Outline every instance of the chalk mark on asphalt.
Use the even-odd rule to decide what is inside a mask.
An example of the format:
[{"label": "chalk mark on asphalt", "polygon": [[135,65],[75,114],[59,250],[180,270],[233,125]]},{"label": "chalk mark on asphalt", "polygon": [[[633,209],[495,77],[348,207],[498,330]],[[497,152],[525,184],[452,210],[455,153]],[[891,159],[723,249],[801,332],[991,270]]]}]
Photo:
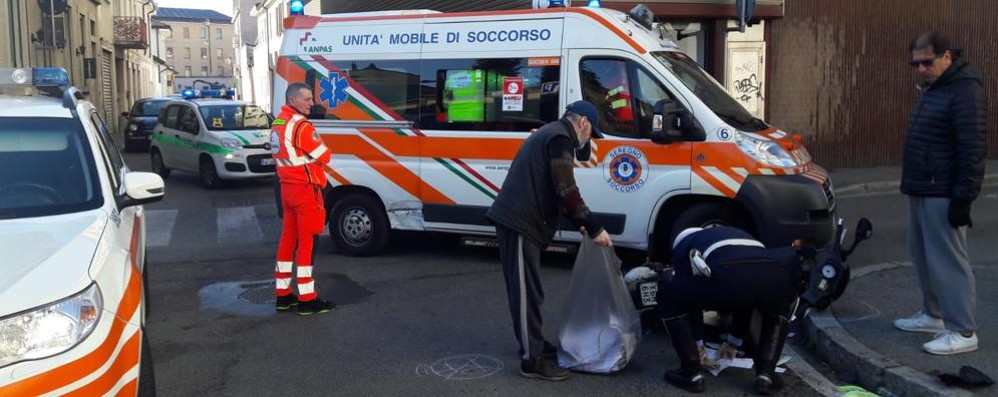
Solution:
[{"label": "chalk mark on asphalt", "polygon": [[434,375],[449,380],[472,380],[479,379],[490,376],[498,372],[504,368],[503,362],[493,357],[479,354],[467,354],[447,357],[439,360],[429,365],[421,364],[416,367],[416,371],[417,375],[424,376]]}]

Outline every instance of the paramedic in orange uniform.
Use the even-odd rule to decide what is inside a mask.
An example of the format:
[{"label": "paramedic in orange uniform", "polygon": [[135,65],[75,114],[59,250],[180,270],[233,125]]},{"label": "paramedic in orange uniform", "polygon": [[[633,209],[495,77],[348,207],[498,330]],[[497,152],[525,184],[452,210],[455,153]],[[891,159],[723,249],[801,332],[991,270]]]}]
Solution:
[{"label": "paramedic in orange uniform", "polygon": [[[321,233],[325,222],[325,210],[322,191],[326,184],[324,166],[330,162],[331,153],[321,140],[313,125],[305,118],[313,104],[312,91],[308,85],[301,83],[293,83],[286,89],[286,103],[273,123],[270,138],[271,147],[281,186],[281,203],[283,210],[283,226],[277,252],[275,276],[276,280],[276,310],[287,311],[296,306],[298,315],[308,315],[328,312],[335,308],[334,303],[319,299],[316,294],[312,274],[313,247],[316,236]],[[295,297],[291,290],[292,263],[297,263],[296,281],[299,295]]]}]

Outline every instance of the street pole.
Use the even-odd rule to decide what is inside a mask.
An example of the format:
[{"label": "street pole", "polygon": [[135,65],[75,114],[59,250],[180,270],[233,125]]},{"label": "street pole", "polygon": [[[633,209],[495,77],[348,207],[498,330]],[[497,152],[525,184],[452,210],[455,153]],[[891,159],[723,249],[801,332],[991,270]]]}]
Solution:
[{"label": "street pole", "polygon": [[52,48],[54,53],[56,46],[56,39],[55,37],[56,33],[56,29],[54,9],[54,0],[50,0],[50,19],[52,31],[51,38]]},{"label": "street pole", "polygon": [[213,71],[212,58],[213,55],[211,49],[211,38],[210,19],[205,21],[206,27],[206,37],[208,41],[208,58],[209,68],[207,76],[212,76]]}]

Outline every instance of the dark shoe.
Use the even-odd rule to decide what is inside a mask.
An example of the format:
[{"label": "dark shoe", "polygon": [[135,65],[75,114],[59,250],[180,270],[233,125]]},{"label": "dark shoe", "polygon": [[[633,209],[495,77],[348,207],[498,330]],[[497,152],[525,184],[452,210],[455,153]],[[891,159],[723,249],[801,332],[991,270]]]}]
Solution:
[{"label": "dark shoe", "polygon": [[570,371],[557,365],[557,359],[545,357],[528,360],[521,360],[520,372],[522,376],[529,378],[535,378],[552,381],[560,381],[568,378]]},{"label": "dark shoe", "polygon": [[691,372],[681,369],[667,370],[664,375],[665,381],[671,385],[685,390],[692,393],[701,393],[705,391],[705,383],[704,376],[698,371]]},{"label": "dark shoe", "polygon": [[298,299],[295,295],[291,294],[292,295],[280,296],[276,298],[276,310],[279,312],[289,311],[291,308],[295,307],[298,303]]},{"label": "dark shoe", "polygon": [[773,374],[757,376],[756,383],[756,391],[762,395],[770,395],[780,390],[784,387],[784,383],[781,377],[775,373]]},{"label": "dark shoe", "polygon": [[297,306],[297,311],[298,315],[303,316],[331,312],[336,306],[331,302],[322,300],[318,298],[316,298],[310,301],[299,302]]},{"label": "dark shoe", "polygon": [[541,355],[544,358],[550,358],[557,359],[558,353],[558,348],[550,343],[545,341]]}]

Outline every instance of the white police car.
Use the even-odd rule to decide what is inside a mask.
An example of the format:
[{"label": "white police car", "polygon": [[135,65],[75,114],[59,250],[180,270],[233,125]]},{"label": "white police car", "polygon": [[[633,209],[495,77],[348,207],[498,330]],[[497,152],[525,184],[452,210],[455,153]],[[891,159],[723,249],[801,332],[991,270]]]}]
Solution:
[{"label": "white police car", "polygon": [[275,174],[275,163],[271,155],[269,139],[271,116],[260,107],[245,102],[231,100],[233,93],[216,90],[189,90],[184,91],[184,100],[176,100],[168,103],[162,107],[152,134],[150,153],[153,171],[166,179],[173,169],[198,173],[203,187],[211,189],[216,188],[225,180],[267,177]]},{"label": "white police car", "polygon": [[3,256],[0,277],[0,396],[73,394],[90,395],[136,395],[139,391],[154,390],[151,356],[144,327],[146,307],[145,274],[145,229],[143,204],[161,200],[165,191],[162,179],[157,174],[129,171],[99,113],[76,88],[69,87],[69,78],[64,69],[0,69],[0,252]]}]

